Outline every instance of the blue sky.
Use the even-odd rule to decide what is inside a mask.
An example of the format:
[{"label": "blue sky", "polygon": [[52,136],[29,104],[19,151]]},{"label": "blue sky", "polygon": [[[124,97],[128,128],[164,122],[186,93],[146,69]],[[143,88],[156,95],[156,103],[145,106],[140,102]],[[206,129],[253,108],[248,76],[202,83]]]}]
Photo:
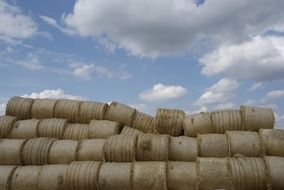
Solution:
[{"label": "blue sky", "polygon": [[4,112],[6,102],[12,96],[17,95],[38,98],[69,98],[86,99],[107,102],[115,100],[131,105],[144,112],[154,114],[157,107],[165,107],[183,109],[188,113],[228,108],[237,108],[242,104],[273,108],[277,117],[277,127],[284,128],[284,2],[280,0],[260,0],[256,3],[248,0],[208,0],[204,1],[188,0],[149,0],[137,1],[125,0],[117,1],[113,0],[41,1],[32,0],[28,1],[13,0],[9,1],[0,0],[0,114]]}]

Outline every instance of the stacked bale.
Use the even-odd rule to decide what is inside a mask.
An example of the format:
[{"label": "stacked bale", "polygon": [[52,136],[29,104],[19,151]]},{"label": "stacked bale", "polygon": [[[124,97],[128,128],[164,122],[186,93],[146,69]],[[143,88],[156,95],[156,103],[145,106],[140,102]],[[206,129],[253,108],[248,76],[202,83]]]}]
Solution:
[{"label": "stacked bale", "polygon": [[49,118],[53,118],[54,116],[54,111],[57,100],[49,99],[35,99],[33,104],[31,108],[31,117],[33,118],[42,119]]},{"label": "stacked bale", "polygon": [[29,119],[31,119],[31,111],[32,105],[34,101],[35,100],[30,98],[26,98],[18,97],[17,96],[12,98],[8,101],[6,108],[6,115],[14,116],[17,117],[18,120]]},{"label": "stacked bale", "polygon": [[176,161],[185,161],[189,162],[191,161],[195,161],[198,155],[198,149],[197,142],[195,138],[183,137],[170,137],[169,148],[169,160]]},{"label": "stacked bale", "polygon": [[86,139],[80,141],[77,156],[77,160],[80,161],[103,161],[104,159],[104,149],[105,139]]},{"label": "stacked bale", "polygon": [[65,130],[64,132],[63,139],[67,139],[78,140],[86,139],[88,138],[88,134],[89,126],[85,124],[80,124],[76,123],[78,124],[69,124],[67,125]]},{"label": "stacked bale", "polygon": [[53,118],[49,119],[44,119],[39,122],[38,127],[38,136],[41,137],[49,137],[53,138],[62,139],[64,134],[65,129],[68,123],[66,119],[62,119]]},{"label": "stacked bale", "polygon": [[123,135],[140,135],[144,133],[139,130],[129,127],[125,126],[125,128],[124,126],[120,134]]},{"label": "stacked bale", "polygon": [[155,127],[155,119],[151,116],[141,112],[137,111],[136,112],[134,116],[132,127],[141,131],[145,133],[154,133],[156,132]]},{"label": "stacked bale", "polygon": [[0,119],[0,138],[4,138],[8,137],[8,136],[10,133],[14,125],[14,124],[16,121],[17,120],[16,117],[12,116],[1,116]]},{"label": "stacked bale", "polygon": [[276,129],[261,129],[259,133],[262,140],[265,146],[267,156],[268,155],[275,156],[279,156],[284,157],[284,130]]},{"label": "stacked bale", "polygon": [[79,110],[79,116],[78,122],[83,123],[88,123],[92,120],[95,119],[99,120],[103,120],[104,116],[108,106],[107,104],[103,103],[96,102],[84,101],[85,102],[81,102]]},{"label": "stacked bale", "polygon": [[120,122],[123,126],[132,126],[132,123],[133,117],[136,111],[137,110],[133,108],[121,103],[116,102],[112,102],[108,108],[105,114],[105,115],[104,119],[112,121],[116,121]]},{"label": "stacked bale", "polygon": [[106,120],[92,120],[89,125],[88,128],[88,138],[93,139],[105,139],[113,135],[119,134],[120,130],[120,126],[119,122],[110,121]]},{"label": "stacked bale", "polygon": [[161,108],[157,110],[155,121],[155,126],[159,134],[168,134],[172,136],[180,136],[183,132],[183,122],[185,114],[182,110],[170,109],[161,109]]},{"label": "stacked bale", "polygon": [[22,160],[21,156],[23,148],[27,140],[13,139],[1,139],[0,142],[0,164],[3,165],[20,165],[22,164]]},{"label": "stacked bale", "polygon": [[12,175],[16,168],[16,166],[0,166],[0,190],[9,190],[10,188],[10,183]]},{"label": "stacked bale", "polygon": [[211,118],[211,114],[208,112],[200,112],[202,113],[190,115],[185,117],[183,122],[183,126],[184,132],[186,136],[195,137],[197,137],[198,134],[202,134],[211,133],[213,132],[213,130]]},{"label": "stacked bale", "polygon": [[198,141],[197,139],[198,145],[199,155],[202,157],[224,157],[228,156],[229,152],[229,145],[226,136],[222,134],[204,134],[202,135],[198,135]]},{"label": "stacked bale", "polygon": [[24,139],[37,138],[38,136],[38,125],[40,121],[41,120],[34,119],[30,119],[28,120],[23,120],[17,121],[12,129],[11,133],[9,134],[9,138],[16,139]]},{"label": "stacked bale", "polygon": [[54,117],[59,118],[63,118],[68,120],[69,122],[74,123],[78,122],[79,113],[80,101],[70,100],[58,100],[55,106],[54,113]]},{"label": "stacked bale", "polygon": [[273,190],[277,190],[284,189],[284,181],[283,177],[284,165],[284,158],[282,157],[274,157],[268,156],[264,158],[267,165],[268,173],[270,177],[271,181],[271,187]]}]

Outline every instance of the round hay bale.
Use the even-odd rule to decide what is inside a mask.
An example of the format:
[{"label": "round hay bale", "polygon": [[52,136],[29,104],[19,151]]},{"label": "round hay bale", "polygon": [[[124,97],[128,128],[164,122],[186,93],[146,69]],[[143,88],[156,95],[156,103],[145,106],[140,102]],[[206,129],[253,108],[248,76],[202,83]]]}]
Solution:
[{"label": "round hay bale", "polygon": [[14,139],[26,139],[37,138],[38,136],[37,131],[38,133],[38,125],[40,121],[41,120],[34,119],[30,119],[28,120],[23,120],[17,121],[12,129],[11,134],[10,132],[9,138]]},{"label": "round hay bale", "polygon": [[11,178],[10,185],[10,189],[13,190],[38,190],[38,178],[42,168],[41,166],[22,166],[16,168]]},{"label": "round hay bale", "polygon": [[197,166],[198,184],[198,188],[196,189],[205,190],[226,189],[228,190],[230,186],[230,173],[228,169],[227,159],[225,158],[198,158],[197,161]]},{"label": "round hay bale", "polygon": [[145,134],[143,135],[139,135],[138,138],[137,142],[136,159],[139,161],[166,161],[168,160],[169,150],[169,135],[157,135]]},{"label": "round hay bale", "polygon": [[135,153],[136,149],[137,136],[129,135],[115,135],[113,136],[112,136],[106,140],[104,148],[105,157],[106,161],[115,162],[130,162],[135,161]]},{"label": "round hay bale", "polygon": [[227,157],[229,154],[229,145],[227,140],[226,135],[222,134],[201,134],[203,135],[198,135],[198,140],[197,138],[199,150],[199,156],[202,157]]},{"label": "round hay bale", "polygon": [[222,110],[211,112],[213,131],[216,133],[224,134],[226,131],[238,131],[242,130],[241,115],[239,110],[227,109],[226,110]]},{"label": "round hay bale", "polygon": [[76,123],[78,124],[68,124],[66,127],[64,132],[63,139],[68,139],[77,140],[88,139],[88,131],[89,129],[87,124],[82,124]]},{"label": "round hay bale", "polygon": [[267,156],[268,155],[275,156],[279,156],[284,157],[284,130],[276,129],[260,129],[260,131],[259,133],[262,140],[265,146]]},{"label": "round hay bale", "polygon": [[284,169],[284,159],[283,157],[267,156],[266,155],[265,160],[267,165],[268,171],[270,175],[271,181],[271,189],[276,190],[280,190],[284,189],[284,177],[283,173]]},{"label": "round hay bale", "polygon": [[136,111],[137,110],[133,108],[124,104],[116,102],[112,102],[108,108],[105,114],[104,120],[116,121],[120,122],[123,126],[132,126],[132,123],[133,117]]},{"label": "round hay bale", "polygon": [[133,168],[133,163],[117,163],[113,162],[115,163],[103,163],[101,166],[99,173],[98,181],[99,187],[100,190],[132,190],[131,180],[131,176]]},{"label": "round hay bale", "polygon": [[18,139],[0,139],[0,164],[3,165],[20,165],[22,164],[21,159],[21,153],[26,140]]},{"label": "round hay bale", "polygon": [[55,140],[56,139],[46,138],[34,138],[36,139],[31,139],[26,142],[23,147],[22,154],[22,160],[24,165],[41,165],[48,164],[48,161],[49,151],[51,147]]},{"label": "round hay bale", "polygon": [[241,155],[249,157],[260,157],[265,155],[265,148],[263,143],[262,143],[258,133],[254,132],[246,131],[227,131],[226,133],[229,144],[230,154],[230,156],[239,155]]},{"label": "round hay bale", "polygon": [[136,111],[136,113],[135,113],[132,125],[132,127],[141,131],[145,133],[154,133],[156,132],[155,127],[155,121],[154,117],[151,116],[141,112]]},{"label": "round hay bale", "polygon": [[12,98],[8,101],[6,108],[6,115],[15,116],[16,116],[18,120],[31,119],[31,108],[34,101],[35,100],[30,98],[26,98],[18,97],[17,96]]},{"label": "round hay bale", "polygon": [[83,103],[82,101],[79,110],[79,122],[82,123],[88,123],[92,120],[95,119],[99,120],[103,120],[105,113],[107,109],[108,105],[105,103],[96,102],[84,101]]},{"label": "round hay bale", "polygon": [[38,129],[38,136],[41,137],[49,137],[53,138],[62,139],[64,134],[65,129],[68,123],[66,119],[62,119],[53,118],[49,119],[43,119],[39,122]]},{"label": "round hay bale", "polygon": [[143,134],[143,132],[133,128],[125,126],[125,128],[124,126],[120,134],[123,135],[138,135]]},{"label": "round hay bale", "polygon": [[168,162],[167,165],[167,184],[168,190],[185,190],[196,189],[197,182],[196,163],[194,162]]},{"label": "round hay bale", "polygon": [[166,162],[153,162],[149,161],[151,162],[136,162],[134,163],[133,176],[132,178],[133,182],[133,190],[167,190],[167,179],[166,175],[167,171],[167,166]]},{"label": "round hay bale", "polygon": [[105,120],[92,120],[89,125],[88,130],[89,128],[88,134],[88,138],[93,139],[105,139],[113,135],[119,134],[120,130],[120,126],[118,122],[116,122]]},{"label": "round hay bale", "polygon": [[195,138],[185,137],[170,137],[169,150],[169,160],[174,161],[196,161],[196,159],[198,155],[198,151],[197,142]]},{"label": "round hay bale", "polygon": [[57,100],[49,99],[35,99],[35,100],[32,106],[31,111],[31,117],[33,118],[42,119],[49,118],[53,118],[54,116],[54,111]]},{"label": "round hay bale", "polygon": [[190,115],[185,117],[184,119],[183,126],[184,132],[186,136],[195,137],[197,137],[198,134],[203,134],[212,133],[213,131],[212,123],[211,118],[211,114],[207,112],[201,112],[201,113]]},{"label": "round hay bale", "polygon": [[9,190],[10,188],[10,182],[12,175],[16,168],[16,166],[0,166],[0,190]]},{"label": "round hay bale", "polygon": [[231,171],[232,185],[232,189],[235,190],[267,190],[268,188],[268,173],[266,167],[266,165],[263,159],[264,158],[254,158],[240,157],[238,158],[229,158],[229,167]]},{"label": "round hay bale", "polygon": [[10,133],[17,119],[15,118],[17,117],[11,116],[1,116],[0,119],[0,138],[4,138],[8,137],[8,136]]},{"label": "round hay bale", "polygon": [[82,140],[79,145],[77,159],[79,161],[103,161],[104,159],[104,149],[105,139],[88,139],[86,140]]},{"label": "round hay bale", "polygon": [[65,189],[63,181],[63,179],[65,175],[68,168],[68,165],[44,165],[39,175],[38,182],[38,190],[61,190]]},{"label": "round hay bale", "polygon": [[49,152],[49,164],[69,164],[74,161],[76,160],[78,147],[79,142],[78,141],[70,140],[56,140],[52,145]]},{"label": "round hay bale", "polygon": [[182,134],[183,130],[183,122],[185,114],[182,110],[170,109],[163,109],[159,108],[157,111],[155,119],[155,126],[159,134],[168,134],[172,136],[179,136]]},{"label": "round hay bale", "polygon": [[249,131],[260,131],[258,130],[262,128],[265,129],[272,129],[274,126],[275,119],[273,111],[271,108],[262,108],[245,106],[241,106],[240,110],[241,110],[242,121],[243,129]]},{"label": "round hay bale", "polygon": [[97,190],[98,184],[98,175],[101,162],[87,161],[85,162],[72,162],[68,168],[66,174],[64,178],[65,188],[69,190]]},{"label": "round hay bale", "polygon": [[66,119],[70,122],[73,123],[77,123],[78,121],[79,111],[80,103],[81,103],[80,101],[70,100],[58,100],[55,106],[55,112],[54,116],[57,118],[62,118]]}]

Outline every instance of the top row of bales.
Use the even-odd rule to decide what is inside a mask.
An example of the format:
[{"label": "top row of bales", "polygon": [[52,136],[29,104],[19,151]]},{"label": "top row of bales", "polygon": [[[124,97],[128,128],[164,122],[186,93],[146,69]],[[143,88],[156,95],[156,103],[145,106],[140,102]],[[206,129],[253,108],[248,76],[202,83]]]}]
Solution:
[{"label": "top row of bales", "polygon": [[132,127],[138,129],[143,132],[148,133],[154,133],[154,118],[131,107],[121,103],[113,102],[109,105],[105,103],[90,101],[82,101],[61,99],[57,100],[55,99],[35,99],[19,97],[14,97],[9,100],[6,109],[6,115],[14,116],[17,117],[17,120],[23,120],[35,118],[37,119],[58,118],[62,118],[66,119],[71,123],[88,123],[92,120],[107,120],[119,122],[123,126],[127,126]]},{"label": "top row of bales", "polygon": [[257,131],[262,128],[266,129],[270,129],[274,127],[275,118],[272,109],[268,108],[261,108],[245,106],[241,106],[240,110],[230,109],[211,112],[203,112],[186,116],[183,110],[169,109],[158,109],[155,118],[144,113],[137,111],[136,109],[121,103],[113,102],[109,105],[105,103],[86,101],[67,100],[35,99],[18,97],[14,97],[7,103],[6,115],[16,116],[18,120],[21,120],[35,118],[39,119],[50,118],[62,118],[66,119],[71,123],[89,123],[92,119],[101,120],[107,120],[119,122],[123,126],[128,126],[139,130],[145,133],[151,133],[168,134],[172,136],[179,136],[184,135],[192,137],[196,137],[198,134],[215,133],[223,134],[227,131]]}]

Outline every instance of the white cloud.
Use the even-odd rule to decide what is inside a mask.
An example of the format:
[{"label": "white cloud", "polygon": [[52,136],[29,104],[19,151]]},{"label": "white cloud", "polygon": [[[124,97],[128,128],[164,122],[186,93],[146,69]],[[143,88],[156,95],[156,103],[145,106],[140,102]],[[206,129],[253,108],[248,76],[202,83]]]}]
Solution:
[{"label": "white cloud", "polygon": [[32,37],[37,31],[37,26],[30,16],[25,15],[21,12],[20,8],[13,6],[9,4],[6,1],[2,0],[0,2],[0,40],[4,41],[5,42],[13,44],[18,42],[24,39]]},{"label": "white cloud", "polygon": [[110,70],[105,67],[101,65],[97,65],[96,67],[95,65],[95,71],[99,77],[105,77],[109,79],[113,78],[113,74]]},{"label": "white cloud", "polygon": [[267,93],[266,98],[268,99],[283,98],[284,98],[284,90],[273,90],[275,91],[271,91]]},{"label": "white cloud", "polygon": [[232,109],[237,107],[236,106],[234,103],[228,102],[229,103],[219,104],[216,106],[215,107],[216,110],[228,109]]},{"label": "white cloud", "polygon": [[94,68],[94,64],[82,64],[78,63],[80,64],[72,64],[70,65],[72,69],[72,73],[74,76],[89,80],[91,77],[92,72]]},{"label": "white cloud", "polygon": [[60,30],[60,31],[69,35],[73,35],[75,34],[73,30],[63,27],[57,23],[58,22],[54,19],[46,16],[40,15],[40,17],[43,21],[49,25],[54,27]]},{"label": "white cloud", "polygon": [[6,105],[6,103],[1,103],[0,106],[0,116],[3,115],[5,115]]},{"label": "white cloud", "polygon": [[267,80],[280,79],[284,77],[284,37],[261,37],[259,36],[254,38],[250,41],[244,43],[232,45],[223,45],[218,49],[201,57],[199,61],[203,66],[202,70],[202,74],[208,76],[223,75],[232,77],[237,78],[244,78],[258,80]]},{"label": "white cloud", "polygon": [[[269,0],[259,0],[256,4],[254,1],[242,0],[223,0],[205,1],[203,5],[197,6],[195,0],[148,0],[140,1],[122,0],[118,1],[114,0],[105,1],[97,0],[78,0],[75,4],[72,13],[64,14],[62,18],[66,28],[72,29],[81,36],[85,37],[106,38],[115,43],[118,48],[123,48],[132,54],[142,56],[156,57],[162,55],[169,55],[183,53],[190,49],[192,45],[201,40],[206,39],[217,43],[237,41],[241,41],[255,35],[261,34],[283,22],[283,10],[284,2],[281,0],[274,0],[272,4]],[[52,25],[57,26],[53,21]]]},{"label": "white cloud", "polygon": [[146,113],[152,116],[154,116],[156,112],[157,109],[158,108],[152,105],[141,103],[137,104],[130,104],[130,106],[138,110],[138,111]]},{"label": "white cloud", "polygon": [[44,67],[40,61],[37,55],[33,54],[34,53],[29,53],[26,59],[27,60],[18,60],[14,61],[10,60],[16,64],[21,66],[27,69],[32,70],[39,70],[44,68]]},{"label": "white cloud", "polygon": [[182,97],[187,93],[187,91],[184,87],[177,85],[178,86],[172,85],[166,85],[159,83],[155,85],[154,85],[152,89],[149,89],[141,93],[139,96],[140,99],[148,102],[163,101],[164,101],[181,98]]},{"label": "white cloud", "polygon": [[207,112],[208,110],[209,109],[205,106],[201,106],[200,108],[191,112],[190,111],[186,112],[187,115],[192,114],[203,112]]},{"label": "white cloud", "polygon": [[222,79],[215,84],[208,88],[199,98],[196,103],[196,104],[201,106],[208,105],[225,103],[229,100],[234,96],[234,92],[238,87],[239,85],[237,81],[229,79],[223,78],[225,79]]},{"label": "white cloud", "polygon": [[261,88],[262,86],[263,88],[263,82],[256,82],[258,83],[254,83],[248,90],[250,92],[256,91],[257,90]]},{"label": "white cloud", "polygon": [[70,99],[79,100],[83,100],[83,98],[79,96],[69,95],[71,94],[65,94],[65,92],[61,89],[57,89],[55,90],[45,90],[41,92],[37,93],[38,92],[34,92],[28,95],[28,94],[23,95],[22,97],[30,98],[34,98],[47,99],[45,98],[52,99]]}]

